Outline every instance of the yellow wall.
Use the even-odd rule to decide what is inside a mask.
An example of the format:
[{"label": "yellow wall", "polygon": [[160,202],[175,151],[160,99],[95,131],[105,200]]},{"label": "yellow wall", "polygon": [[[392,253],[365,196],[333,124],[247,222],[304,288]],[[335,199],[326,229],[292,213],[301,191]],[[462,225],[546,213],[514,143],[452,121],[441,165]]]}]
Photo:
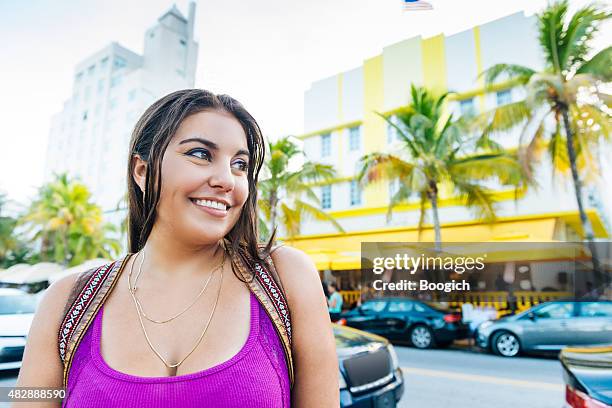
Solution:
[{"label": "yellow wall", "polygon": [[[384,120],[374,112],[383,112],[384,97],[383,84],[383,58],[380,54],[379,56],[364,61],[363,73],[364,83],[364,118],[363,122],[364,148],[366,152],[382,151],[385,146],[386,128]],[[374,183],[369,185],[365,188],[364,195],[365,206],[376,206],[383,205],[387,202],[388,192],[388,187],[387,183]]]},{"label": "yellow wall", "polygon": [[444,35],[442,34],[433,37],[424,39],[422,45],[423,58],[422,58],[424,82],[424,86],[438,94],[442,93],[447,91],[447,82],[446,63],[444,39]]},{"label": "yellow wall", "polygon": [[[482,52],[481,41],[480,28],[481,27],[477,26],[473,28],[475,48],[476,57],[477,71],[479,76],[483,71]],[[478,95],[479,110],[482,112],[485,111],[486,107],[485,102],[485,97],[484,92]],[[478,84],[480,89],[484,89],[485,85],[484,81],[484,77],[478,77]]]}]

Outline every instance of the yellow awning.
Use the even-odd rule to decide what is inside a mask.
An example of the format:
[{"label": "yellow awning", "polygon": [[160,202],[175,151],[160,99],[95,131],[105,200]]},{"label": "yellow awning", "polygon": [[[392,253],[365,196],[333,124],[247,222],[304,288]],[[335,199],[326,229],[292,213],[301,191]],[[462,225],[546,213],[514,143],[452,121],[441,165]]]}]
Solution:
[{"label": "yellow awning", "polygon": [[[294,237],[284,241],[288,244],[302,250],[311,256],[319,270],[329,269],[337,270],[360,269],[361,242],[434,242],[434,232],[432,226],[428,226],[423,230],[419,241],[417,227],[388,228],[375,230],[367,230]],[[496,223],[489,224],[476,221],[452,223],[442,225],[442,238],[444,243],[455,242],[558,242],[555,238],[562,223],[569,223],[573,221],[573,216],[570,212],[546,215],[517,217],[501,219]],[[605,229],[601,230],[600,222],[593,222],[597,232],[605,234]],[[589,213],[593,221],[600,221],[596,215]],[[531,259],[539,258],[540,254]],[[554,256],[550,253],[549,259]]]}]

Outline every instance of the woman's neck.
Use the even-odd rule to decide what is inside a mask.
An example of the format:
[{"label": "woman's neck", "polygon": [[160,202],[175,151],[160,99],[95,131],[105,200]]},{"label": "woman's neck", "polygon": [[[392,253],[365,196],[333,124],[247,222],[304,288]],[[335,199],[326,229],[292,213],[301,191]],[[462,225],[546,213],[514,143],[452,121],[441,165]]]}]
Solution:
[{"label": "woman's neck", "polygon": [[[223,249],[220,244],[220,241],[215,241],[208,244],[202,244],[198,245],[188,244],[174,236],[166,233],[160,228],[153,228],[147,240],[143,249],[146,255],[145,263],[149,274],[157,275],[161,278],[166,277],[175,277],[182,274],[186,276],[202,272],[206,273],[213,267],[219,264],[223,258]],[[142,259],[140,254],[138,262]]]}]

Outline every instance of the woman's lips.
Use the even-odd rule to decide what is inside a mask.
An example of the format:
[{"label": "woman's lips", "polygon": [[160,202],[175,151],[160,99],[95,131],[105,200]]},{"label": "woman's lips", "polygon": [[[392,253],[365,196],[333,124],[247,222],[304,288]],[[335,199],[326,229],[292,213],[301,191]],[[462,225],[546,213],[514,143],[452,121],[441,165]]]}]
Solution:
[{"label": "woman's lips", "polygon": [[206,206],[200,205],[195,203],[194,200],[190,199],[190,200],[195,207],[209,214],[219,218],[223,218],[227,216],[228,212],[228,210],[222,210],[213,208]]}]

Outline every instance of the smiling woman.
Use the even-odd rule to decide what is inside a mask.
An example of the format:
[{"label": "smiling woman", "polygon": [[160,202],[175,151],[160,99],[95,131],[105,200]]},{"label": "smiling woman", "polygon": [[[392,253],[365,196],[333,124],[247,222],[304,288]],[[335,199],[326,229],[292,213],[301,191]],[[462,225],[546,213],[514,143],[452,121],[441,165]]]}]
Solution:
[{"label": "smiling woman", "polygon": [[258,175],[264,159],[264,142],[258,124],[240,103],[228,96],[195,89],[175,92],[154,103],[139,120],[132,135],[127,175],[128,193],[129,254],[107,265],[57,281],[48,291],[34,318],[17,386],[66,387],[67,395],[62,406],[114,407],[216,406],[231,407],[338,407],[338,371],[334,340],[321,284],[314,264],[303,252],[288,247],[272,248],[273,237],[265,244],[258,242],[256,207]]}]

